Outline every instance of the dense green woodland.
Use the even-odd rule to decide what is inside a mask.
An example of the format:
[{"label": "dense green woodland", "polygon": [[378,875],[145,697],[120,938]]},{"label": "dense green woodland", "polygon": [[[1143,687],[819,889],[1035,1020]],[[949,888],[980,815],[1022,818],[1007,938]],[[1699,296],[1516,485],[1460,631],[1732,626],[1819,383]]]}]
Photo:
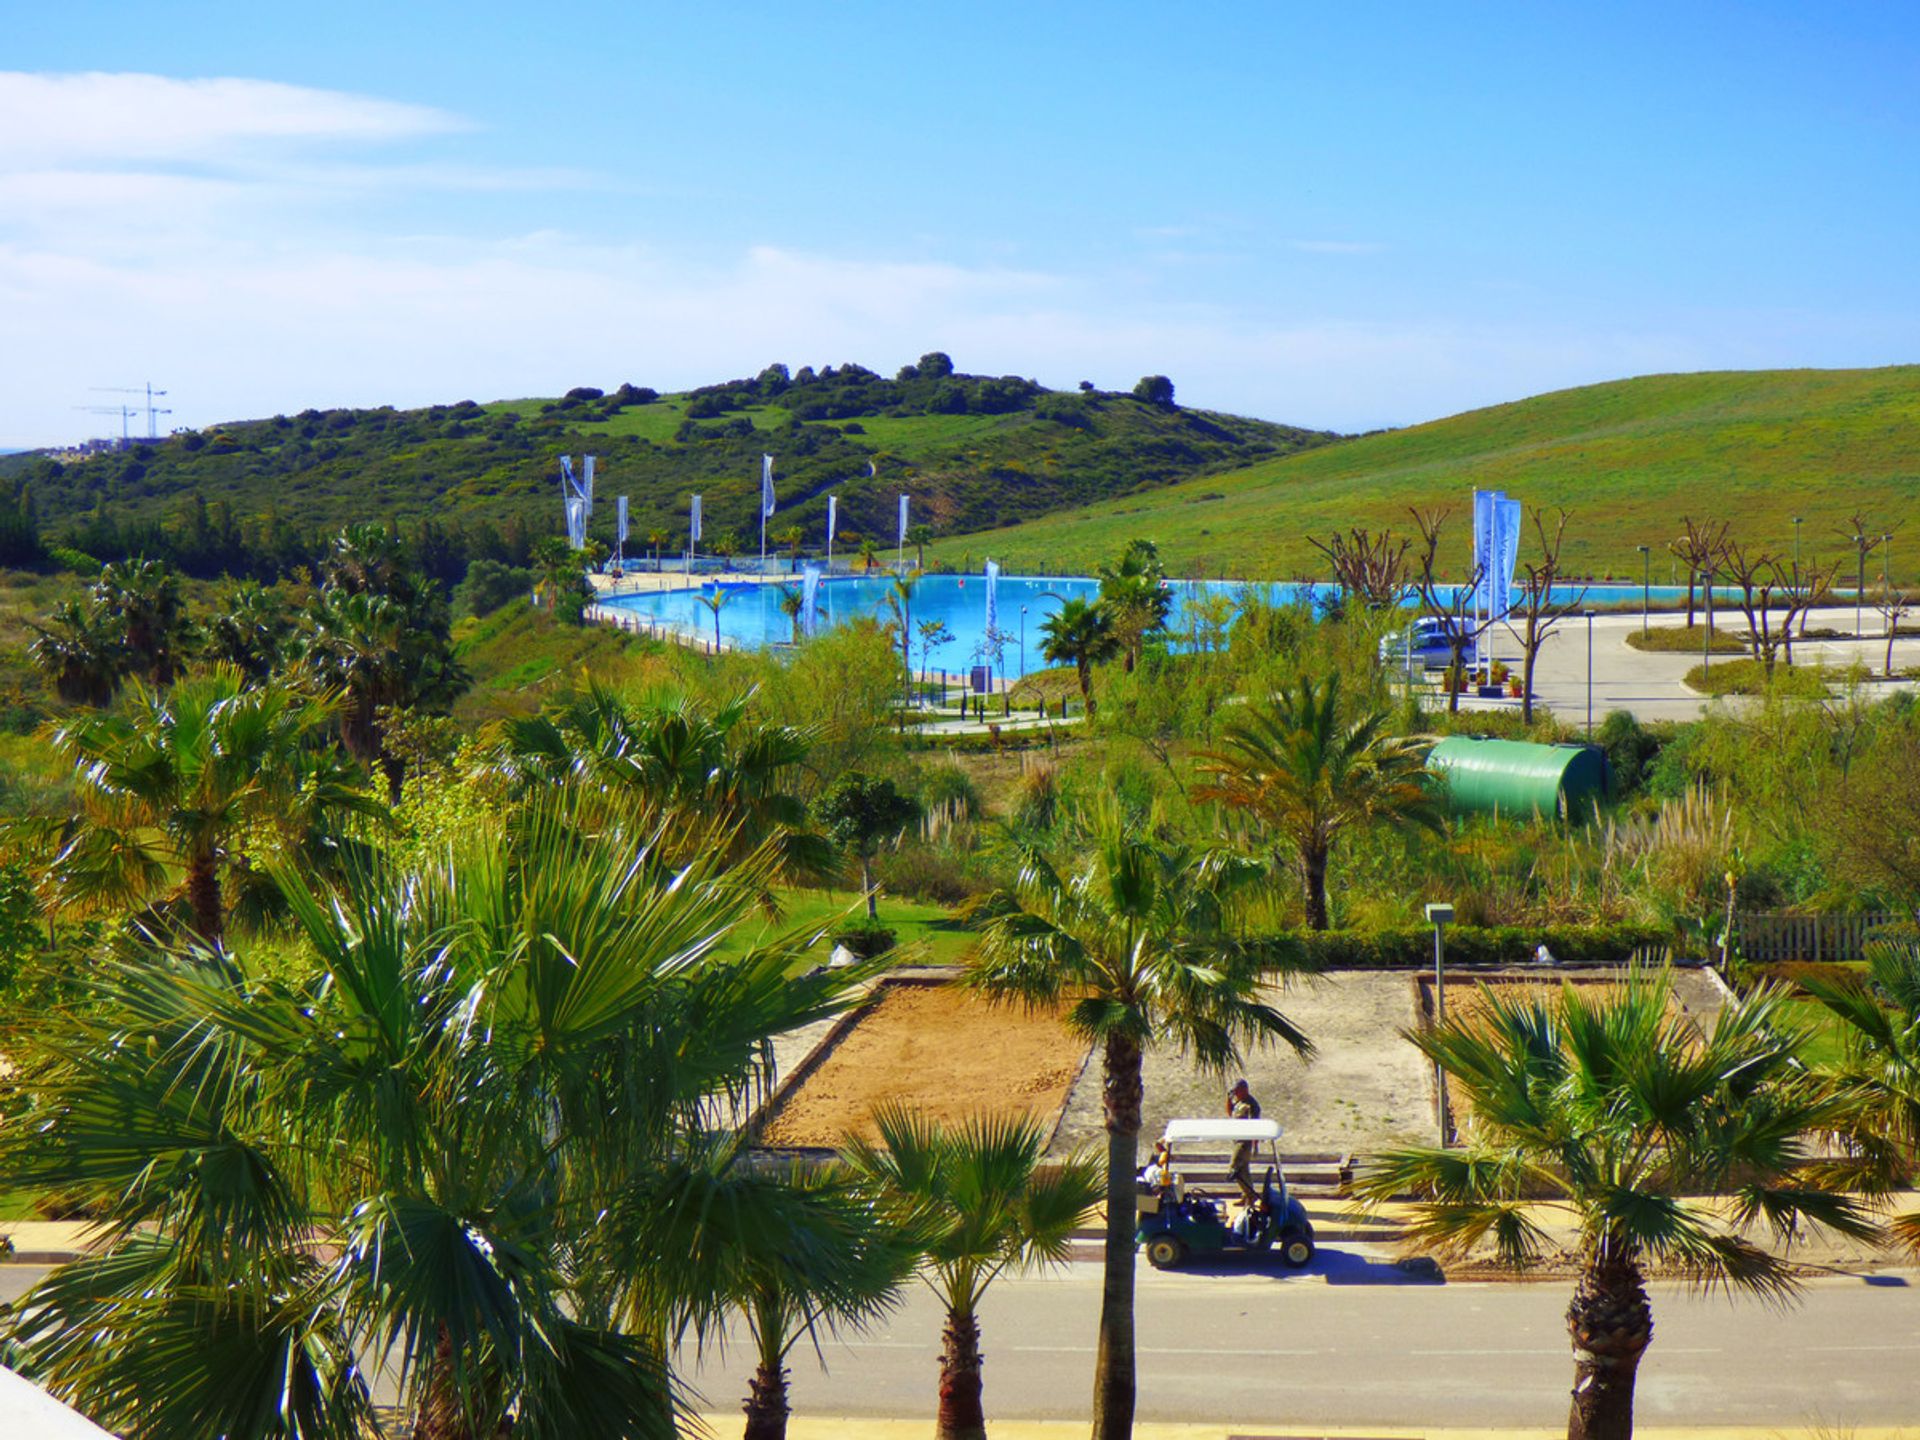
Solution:
[{"label": "dense green woodland", "polygon": [[615,495],[630,497],[630,553],[644,553],[650,531],[664,531],[670,553],[684,545],[689,494],[703,494],[708,543],[730,531],[757,544],[760,456],[774,454],[780,502],[773,529],[803,526],[810,545],[822,542],[828,492],[839,494],[841,533],[892,542],[897,494],[914,496],[914,518],[945,534],[1013,523],[1059,508],[1146,489],[1328,442],[1331,434],[1178,407],[1165,376],[1144,379],[1138,393],[1052,392],[1025,378],[964,375],[936,352],[888,379],[857,365],[765,369],[757,376],[666,397],[628,383],[610,392],[583,386],[558,399],[454,404],[418,410],[330,410],[223,424],[65,466],[25,456],[0,459],[0,565],[33,563],[32,519],[44,539],[107,561],[135,554],[172,560],[190,575],[247,574],[267,581],[317,560],[325,533],[360,520],[398,524],[416,536],[420,564],[451,585],[472,556],[525,566],[533,540],[561,528],[557,456],[595,453],[600,459],[592,533],[612,544]]}]

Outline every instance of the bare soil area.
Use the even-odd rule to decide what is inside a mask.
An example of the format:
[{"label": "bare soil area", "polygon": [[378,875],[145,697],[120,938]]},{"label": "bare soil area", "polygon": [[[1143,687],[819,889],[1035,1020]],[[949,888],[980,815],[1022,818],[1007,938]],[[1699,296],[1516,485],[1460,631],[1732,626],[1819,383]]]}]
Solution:
[{"label": "bare soil area", "polygon": [[[1265,998],[1309,1035],[1317,1050],[1314,1059],[1304,1063],[1289,1049],[1269,1047],[1249,1052],[1232,1075],[1209,1074],[1172,1047],[1156,1047],[1146,1055],[1142,1153],[1171,1118],[1222,1116],[1227,1083],[1244,1074],[1267,1116],[1283,1124],[1283,1153],[1360,1153],[1432,1139],[1431,1091],[1419,1053],[1398,1033],[1414,1022],[1414,1005],[1407,972],[1329,972],[1283,988],[1269,986]],[[1094,1055],[1075,1086],[1055,1142],[1055,1154],[1104,1142],[1099,1055]]]},{"label": "bare soil area", "polygon": [[778,1147],[838,1146],[850,1132],[872,1136],[871,1113],[881,1103],[895,1099],[911,1105],[932,1119],[950,1124],[980,1114],[1026,1114],[1051,1127],[1085,1058],[1087,1048],[1054,1017],[989,1004],[953,984],[889,981],[827,1053],[777,1103],[761,1133],[760,1144]]}]

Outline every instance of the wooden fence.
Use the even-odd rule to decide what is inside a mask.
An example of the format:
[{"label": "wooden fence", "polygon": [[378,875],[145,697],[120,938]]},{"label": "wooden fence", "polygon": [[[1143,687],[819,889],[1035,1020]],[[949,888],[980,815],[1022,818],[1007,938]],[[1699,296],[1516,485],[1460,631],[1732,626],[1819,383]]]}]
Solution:
[{"label": "wooden fence", "polygon": [[1878,911],[1841,914],[1801,914],[1749,912],[1736,912],[1735,919],[1740,954],[1748,961],[1762,963],[1797,961],[1857,961],[1864,958],[1864,945],[1875,931],[1901,918],[1891,912]]}]

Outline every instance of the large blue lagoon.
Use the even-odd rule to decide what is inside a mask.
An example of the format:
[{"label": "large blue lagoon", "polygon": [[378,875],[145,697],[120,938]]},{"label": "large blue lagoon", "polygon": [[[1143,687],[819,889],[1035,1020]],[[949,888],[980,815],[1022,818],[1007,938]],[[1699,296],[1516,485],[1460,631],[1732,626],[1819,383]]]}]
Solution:
[{"label": "large blue lagoon", "polygon": [[[925,574],[916,581],[911,602],[915,665],[922,663],[918,632],[922,621],[942,620],[954,638],[931,653],[930,667],[959,672],[980,661],[986,626],[986,580],[982,575]],[[1042,666],[1040,625],[1068,599],[1095,599],[1099,581],[1080,577],[1002,575],[997,579],[997,629],[1008,638],[998,662],[1012,678]],[[772,583],[726,584],[727,600],[719,616],[720,635],[729,646],[756,649],[792,639],[792,622],[779,608],[779,586]],[[714,584],[700,588],[608,597],[602,604],[632,613],[642,626],[655,626],[700,640],[712,640],[715,619],[699,597],[714,595]],[[823,579],[819,589],[819,617],[822,628],[858,617],[886,618],[890,578],[876,575]],[[1263,595],[1271,604],[1300,600],[1311,587],[1289,582],[1172,581],[1173,607],[1169,627],[1176,639],[1189,635],[1193,622],[1190,604],[1202,595],[1225,595],[1237,605],[1249,592]],[[1597,585],[1569,588],[1568,595],[1583,593],[1595,605],[1626,604],[1641,599],[1640,586]],[[1685,597],[1685,587],[1651,587],[1655,602]]]}]

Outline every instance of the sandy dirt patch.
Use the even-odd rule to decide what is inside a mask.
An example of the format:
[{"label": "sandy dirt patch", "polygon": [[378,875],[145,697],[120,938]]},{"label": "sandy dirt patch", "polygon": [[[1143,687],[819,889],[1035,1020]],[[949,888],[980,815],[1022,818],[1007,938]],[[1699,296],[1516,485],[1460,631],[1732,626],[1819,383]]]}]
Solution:
[{"label": "sandy dirt patch", "polygon": [[[1280,1121],[1284,1130],[1279,1149],[1290,1154],[1361,1153],[1430,1139],[1433,1127],[1430,1090],[1419,1054],[1398,1032],[1414,1022],[1413,994],[1407,972],[1332,972],[1294,982],[1290,987],[1266,986],[1265,998],[1306,1032],[1318,1050],[1311,1063],[1300,1061],[1291,1050],[1272,1047],[1249,1052],[1230,1076],[1206,1073],[1170,1046],[1149,1050],[1144,1067],[1143,1152],[1171,1118],[1221,1116],[1227,1084],[1234,1075],[1246,1075],[1266,1117]],[[1104,1142],[1100,1068],[1097,1054],[1075,1085],[1055,1145],[1056,1154]]]},{"label": "sandy dirt patch", "polygon": [[949,983],[889,982],[814,1069],[781,1098],[762,1131],[760,1143],[771,1146],[837,1146],[848,1133],[872,1135],[871,1112],[880,1103],[899,1099],[933,1119],[950,1123],[981,1114],[1024,1113],[1051,1127],[1087,1054],[1085,1043],[1070,1035],[1056,1018],[990,1004]]}]

